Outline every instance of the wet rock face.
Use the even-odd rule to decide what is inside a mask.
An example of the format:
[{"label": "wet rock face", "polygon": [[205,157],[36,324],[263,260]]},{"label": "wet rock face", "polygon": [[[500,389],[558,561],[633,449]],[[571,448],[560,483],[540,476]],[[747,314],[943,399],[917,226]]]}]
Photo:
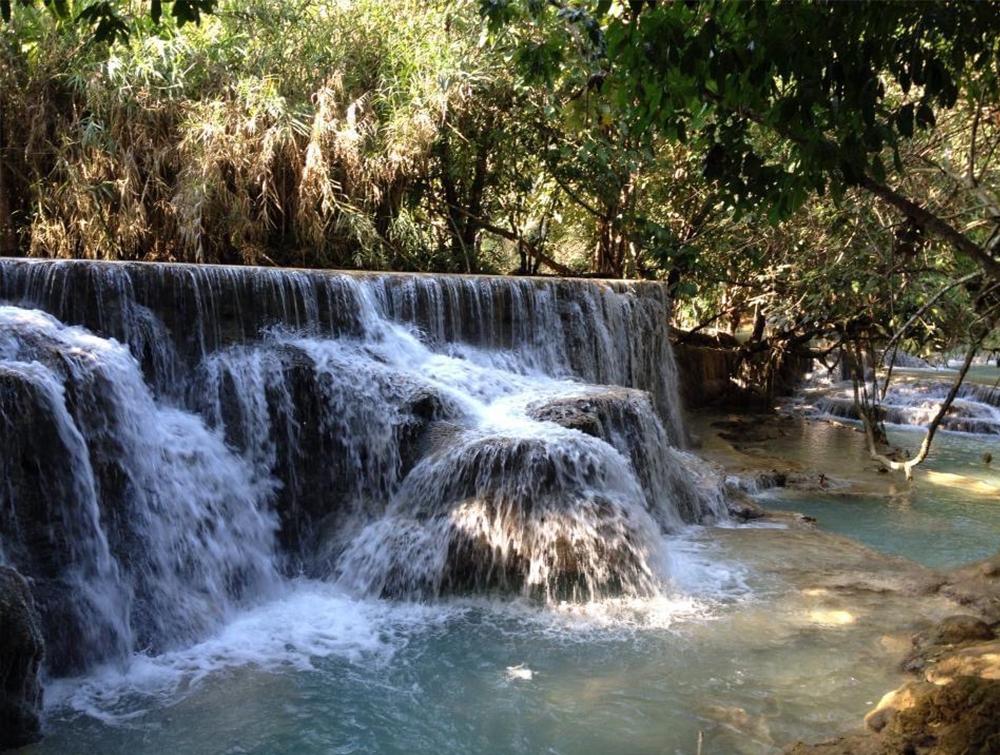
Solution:
[{"label": "wet rock face", "polygon": [[[578,464],[573,451],[558,452],[538,441],[504,438],[490,438],[469,444],[451,457],[444,467],[454,472],[437,495],[426,499],[444,501],[448,514],[448,547],[442,587],[447,593],[492,590],[591,598],[598,594],[622,592],[622,573],[643,574],[639,536],[630,529],[620,503],[587,493],[590,486],[599,487],[608,471],[582,448]],[[422,485],[418,474],[411,492],[417,500],[434,485],[428,478]],[[531,586],[532,572],[540,569],[548,575],[541,584]],[[607,569],[595,569],[595,562],[610,565]]]},{"label": "wet rock face", "polygon": [[930,636],[930,640],[933,644],[944,645],[956,645],[968,642],[993,639],[995,635],[991,627],[983,620],[971,615],[953,615],[945,618],[936,626]]},{"label": "wet rock face", "polygon": [[574,398],[561,398],[533,407],[528,414],[536,420],[553,422],[569,429],[574,429],[597,438],[606,439],[608,431],[602,419],[607,420],[612,407],[628,401],[629,395],[625,389],[609,391],[600,395]]},{"label": "wet rock face", "polygon": [[[657,420],[650,395],[645,391],[620,387],[606,387],[599,391],[541,402],[529,408],[528,414],[533,419],[550,422],[598,438],[614,448],[629,461],[646,496],[647,508],[665,529],[672,529],[682,524],[700,522],[714,515],[723,515],[725,507],[722,494],[700,488],[694,474],[697,460],[674,449],[662,426]],[[671,502],[673,515],[665,518],[658,516],[664,499]]]},{"label": "wet rock face", "polygon": [[316,356],[291,343],[277,343],[252,351],[236,351],[223,356],[203,372],[195,390],[195,402],[210,422],[223,432],[227,444],[249,458],[277,482],[272,504],[280,520],[279,540],[293,570],[324,576],[330,553],[330,534],[361,506],[383,507],[405,476],[427,451],[431,427],[455,416],[455,410],[437,392],[384,365],[362,371],[347,363],[318,363]]},{"label": "wet rock face", "polygon": [[884,752],[913,753],[933,753],[937,755],[990,755],[1000,752],[1000,681],[973,677],[962,677],[947,685],[934,687],[918,698],[913,705],[899,713],[886,728],[884,735]]},{"label": "wet rock face", "polygon": [[534,438],[488,434],[438,423],[429,433],[427,454],[406,477],[384,516],[365,526],[347,545],[337,563],[341,574],[359,591],[390,597],[420,598],[459,593],[513,593],[544,602],[590,600],[607,595],[645,596],[654,593],[656,580],[648,561],[655,555],[657,527],[644,507],[644,495],[619,454],[608,454],[606,444],[589,436],[558,430]]},{"label": "wet rock face", "polygon": [[42,696],[39,674],[44,648],[39,618],[27,581],[10,567],[0,566],[0,750],[22,746],[40,739],[40,715]]},{"label": "wet rock face", "polygon": [[0,446],[4,451],[0,458],[0,530],[9,534],[4,540],[7,560],[32,579],[37,609],[44,619],[48,669],[53,673],[73,673],[83,668],[87,649],[83,637],[110,633],[76,596],[65,576],[68,571],[90,568],[89,555],[80,545],[93,537],[93,523],[84,514],[86,507],[71,469],[73,456],[64,437],[59,432],[52,402],[36,384],[17,372],[0,368]]}]

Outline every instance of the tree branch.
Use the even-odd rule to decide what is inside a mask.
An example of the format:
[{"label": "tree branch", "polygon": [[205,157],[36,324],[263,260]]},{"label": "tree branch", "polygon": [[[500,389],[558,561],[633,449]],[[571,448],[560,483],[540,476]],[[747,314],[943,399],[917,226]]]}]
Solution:
[{"label": "tree branch", "polygon": [[900,339],[911,326],[918,319],[946,293],[956,287],[969,282],[980,276],[981,272],[977,271],[954,281],[940,290],[934,295],[892,336],[883,349],[883,353],[887,352],[896,341]]},{"label": "tree branch", "polygon": [[510,230],[494,225],[482,218],[474,215],[463,208],[452,205],[451,209],[469,219],[484,231],[516,243],[521,243],[526,253],[543,263],[560,275],[567,277],[579,277],[575,272],[540,251],[533,245],[525,241],[522,236]]},{"label": "tree branch", "polygon": [[856,406],[863,422],[870,457],[888,469],[895,471],[903,471],[908,481],[913,479],[913,468],[923,462],[928,454],[934,437],[942,421],[947,414],[962,385],[988,329],[986,329],[981,337],[974,341],[967,353],[962,366],[947,395],[928,426],[916,456],[903,462],[893,460],[877,450],[871,421],[865,412],[860,407],[858,393],[858,380],[854,379],[854,394]]},{"label": "tree branch", "polygon": [[994,280],[1000,281],[1000,262],[988,254],[986,250],[933,213],[887,186],[865,175],[860,182],[860,186],[887,202],[936,235],[951,243],[954,248],[964,255],[978,263],[983,270]]}]

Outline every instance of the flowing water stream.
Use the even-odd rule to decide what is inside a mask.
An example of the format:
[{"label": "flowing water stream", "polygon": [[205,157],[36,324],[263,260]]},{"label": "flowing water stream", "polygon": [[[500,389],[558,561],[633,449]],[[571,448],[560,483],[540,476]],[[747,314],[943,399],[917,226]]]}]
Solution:
[{"label": "flowing water stream", "polygon": [[949,608],[937,602],[855,584],[874,572],[902,583],[920,578],[919,568],[842,538],[788,525],[736,527],[727,520],[721,477],[686,449],[661,287],[641,284],[390,275],[347,275],[223,268],[0,260],[0,561],[29,576],[46,633],[46,738],[29,752],[327,753],[332,752],[693,752],[699,731],[706,733],[706,752],[769,752],[795,737],[815,739],[850,727],[896,678],[884,656],[899,638],[885,636],[886,626],[904,633]]},{"label": "flowing water stream", "polygon": [[[893,475],[880,474],[869,458],[847,385],[820,382],[808,388],[794,401],[794,410],[829,421],[805,421],[794,424],[786,436],[769,441],[767,453],[835,477],[845,474],[857,482],[855,495],[837,495],[833,506],[828,496],[805,491],[773,491],[764,499],[779,508],[790,508],[816,518],[824,528],[850,536],[890,554],[897,554],[935,568],[953,567],[996,554],[1000,540],[1000,392],[997,388],[1000,370],[982,365],[962,390],[957,405],[945,419],[927,460],[917,470],[914,482],[908,484]],[[914,454],[923,438],[922,426],[933,416],[956,374],[953,370],[909,370],[895,380],[886,400],[889,443]]]}]

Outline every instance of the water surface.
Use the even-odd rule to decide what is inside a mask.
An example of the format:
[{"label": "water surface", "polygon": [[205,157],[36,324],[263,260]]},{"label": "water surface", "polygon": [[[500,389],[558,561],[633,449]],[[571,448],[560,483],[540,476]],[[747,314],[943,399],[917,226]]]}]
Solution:
[{"label": "water surface", "polygon": [[298,580],[286,596],[243,615],[202,644],[157,658],[134,657],[125,673],[109,669],[49,688],[48,737],[29,753],[468,753],[693,753],[699,730],[705,733],[705,752],[771,753],[795,738],[815,740],[851,728],[882,694],[900,681],[892,665],[910,630],[949,609],[939,602],[885,592],[862,576],[876,572],[888,583],[914,578],[913,568],[840,538],[817,532],[759,527],[696,529],[669,541],[674,590],[656,599],[545,608],[519,601],[455,600],[431,604],[410,604],[352,597],[333,585]]}]

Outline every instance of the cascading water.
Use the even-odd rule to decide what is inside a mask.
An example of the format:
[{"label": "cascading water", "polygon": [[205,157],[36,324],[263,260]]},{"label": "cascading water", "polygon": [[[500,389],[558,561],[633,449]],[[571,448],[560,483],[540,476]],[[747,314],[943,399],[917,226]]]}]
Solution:
[{"label": "cascading water", "polygon": [[[893,381],[881,405],[885,422],[892,425],[908,425],[925,426],[932,420],[950,390],[954,372],[945,370],[936,381],[925,377],[897,376]],[[997,386],[970,382],[964,382],[941,424],[941,429],[947,431],[988,435],[1000,435],[1000,390]],[[806,387],[801,397],[806,408],[815,415],[857,420],[859,416],[854,403],[853,388],[849,383],[828,384],[820,380]]]},{"label": "cascading water", "polygon": [[3,533],[4,559],[40,583],[39,596],[46,627],[50,668],[54,671],[80,670],[91,662],[140,648],[156,649],[196,638],[243,595],[260,593],[273,578],[273,517],[267,505],[273,487],[270,480],[261,480],[194,414],[156,404],[131,353],[118,343],[63,324],[38,311],[0,306],[0,424]]},{"label": "cascading water", "polygon": [[0,560],[31,578],[47,631],[47,671],[57,677],[139,652],[156,654],[189,646],[255,603],[290,592],[300,575],[336,584],[353,595],[423,600],[466,593],[514,594],[546,603],[657,596],[669,577],[662,533],[726,515],[719,480],[684,450],[673,362],[664,327],[666,301],[659,285],[552,280],[290,272],[231,268],[0,260]]}]

